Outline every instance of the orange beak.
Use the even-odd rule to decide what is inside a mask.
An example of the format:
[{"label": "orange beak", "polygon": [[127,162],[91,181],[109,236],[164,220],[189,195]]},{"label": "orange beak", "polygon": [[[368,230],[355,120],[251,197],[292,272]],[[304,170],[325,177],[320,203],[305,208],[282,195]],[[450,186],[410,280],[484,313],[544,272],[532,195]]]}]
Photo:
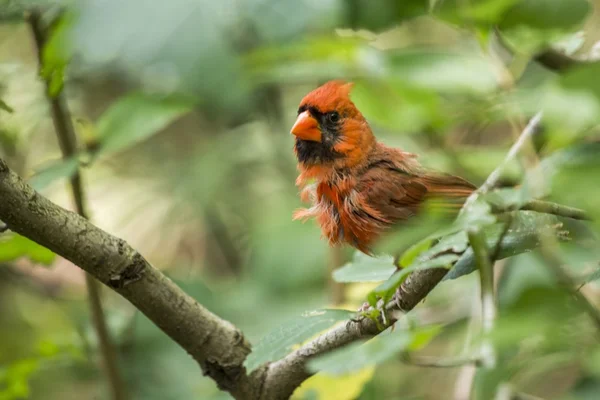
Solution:
[{"label": "orange beak", "polygon": [[319,127],[318,123],[311,115],[308,111],[304,111],[298,115],[297,119],[291,130],[291,134],[292,134],[301,139],[310,141],[321,142],[321,131]]}]

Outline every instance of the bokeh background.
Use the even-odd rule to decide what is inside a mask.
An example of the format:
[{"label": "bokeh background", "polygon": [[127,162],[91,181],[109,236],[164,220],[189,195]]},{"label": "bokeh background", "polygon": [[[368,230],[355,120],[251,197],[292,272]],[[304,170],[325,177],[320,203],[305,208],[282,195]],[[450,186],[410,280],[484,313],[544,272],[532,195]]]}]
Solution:
[{"label": "bokeh background", "polygon": [[[50,199],[67,208],[73,208],[66,178],[72,173],[74,162],[62,162],[38,65],[38,55],[28,24],[22,19],[21,7],[42,4],[50,38],[42,53],[42,76],[49,81],[52,95],[64,89],[80,143],[85,191],[91,220],[100,227],[124,239],[210,310],[239,326],[252,342],[305,311],[323,308],[357,309],[374,283],[341,285],[332,281],[331,272],[353,257],[349,249],[328,249],[316,224],[293,222],[290,215],[301,204],[294,182],[297,174],[289,132],[301,97],[327,79],[339,78],[357,81],[353,97],[381,141],[419,154],[423,165],[462,175],[478,185],[499,164],[531,114],[544,109],[543,131],[536,136],[535,149],[539,158],[589,155],[553,179],[543,175],[551,199],[600,215],[600,152],[593,153],[600,113],[600,67],[592,64],[558,73],[533,60],[538,52],[553,49],[587,62],[600,54],[600,2],[582,0],[466,0],[462,1],[270,0],[107,0],[22,2],[0,0],[0,157]],[[83,272],[68,262],[7,232],[0,236],[0,399],[109,399],[109,394],[88,310]],[[595,399],[600,397],[600,351],[595,330],[581,310],[563,307],[571,298],[555,284],[536,251],[497,263],[501,312],[509,315],[497,334],[501,353],[507,360],[499,375],[517,390],[543,399]],[[130,399],[227,399],[186,353],[123,299],[105,289],[102,299]],[[397,357],[342,377],[319,374],[294,395],[299,399],[467,399],[475,373],[473,366],[440,369],[411,366]],[[413,312],[422,320],[444,324],[444,330],[421,352],[436,356],[468,354],[475,346],[479,314],[477,277],[473,274],[443,283]],[[599,302],[597,250],[572,246],[563,250],[566,262],[591,303]],[[501,182],[508,187],[519,183],[533,159],[512,162]],[[403,234],[404,245],[419,239]]]}]

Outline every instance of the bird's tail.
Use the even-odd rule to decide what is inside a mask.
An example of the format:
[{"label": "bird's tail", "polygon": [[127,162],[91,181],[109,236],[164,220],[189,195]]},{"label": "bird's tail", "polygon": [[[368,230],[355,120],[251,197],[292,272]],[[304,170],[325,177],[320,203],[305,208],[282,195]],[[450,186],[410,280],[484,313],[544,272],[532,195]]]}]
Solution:
[{"label": "bird's tail", "polygon": [[450,174],[435,173],[422,176],[422,183],[427,187],[428,193],[427,197],[430,202],[437,206],[442,206],[443,208],[460,209],[468,197],[472,194],[476,187],[465,179]]}]

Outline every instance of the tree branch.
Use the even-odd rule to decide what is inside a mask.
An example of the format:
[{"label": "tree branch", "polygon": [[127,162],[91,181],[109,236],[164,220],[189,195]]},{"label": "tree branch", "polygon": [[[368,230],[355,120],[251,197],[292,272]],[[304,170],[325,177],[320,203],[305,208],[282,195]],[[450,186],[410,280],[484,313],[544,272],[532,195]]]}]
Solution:
[{"label": "tree branch", "polygon": [[[348,321],[344,324],[334,328],[304,345],[284,358],[269,365],[266,373],[266,377],[261,399],[287,399],[302,382],[310,377],[312,373],[306,370],[305,366],[309,359],[315,356],[332,350],[361,339],[371,338],[382,332],[377,325],[385,329],[397,322],[395,318],[391,318],[386,321],[380,320],[379,324],[373,320],[368,318]],[[396,295],[396,300],[390,303],[392,309],[407,312],[413,309],[420,301],[424,299],[443,278],[449,270],[441,269],[427,269],[414,271],[401,286]]]},{"label": "tree branch", "polygon": [[[288,398],[298,386],[312,374],[305,369],[305,364],[311,357],[345,345],[360,339],[372,337],[380,333],[376,322],[366,317],[357,321],[349,321],[344,325],[337,327],[318,337],[282,359],[269,365],[264,386],[264,398],[271,399]],[[390,308],[407,312],[414,308],[444,277],[449,270],[442,268],[416,270],[406,280],[397,291],[394,301],[390,303]],[[505,159],[490,175],[482,187],[472,194],[464,205],[462,211],[468,209],[469,205],[480,195],[492,189],[500,178],[506,166],[513,159],[530,137],[534,134],[543,114],[539,111],[531,120],[510,150]],[[380,320],[379,325],[385,329],[395,323],[396,319],[392,318],[386,321]]]},{"label": "tree branch", "polygon": [[250,350],[250,346],[240,331],[229,322],[221,319],[203,307],[144,259],[141,255],[124,241],[101,230],[82,217],[58,206],[39,194],[8,168],[4,160],[0,159],[0,218],[12,230],[44,246],[72,262],[127,299],[192,356],[198,361],[204,373],[214,379],[222,390],[229,391],[236,399],[256,399],[264,368],[258,369],[249,377],[242,363]]},{"label": "tree branch", "polygon": [[591,216],[589,215],[583,210],[554,203],[546,201],[538,200],[534,200],[529,202],[521,207],[520,206],[520,210],[526,210],[533,211],[579,220],[592,220]]},{"label": "tree branch", "polygon": [[[240,331],[234,326],[211,313],[187,295],[125,242],[99,229],[81,217],[63,209],[38,194],[9,169],[4,161],[0,160],[0,216],[10,229],[35,241],[71,261],[126,298],[199,362],[205,374],[214,379],[221,389],[228,391],[237,399],[287,399],[302,382],[313,374],[304,368],[310,358],[361,339],[373,337],[396,322],[395,318],[377,322],[367,318],[346,322],[326,332],[280,360],[260,367],[248,376],[242,364],[250,350],[250,346]],[[393,310],[410,311],[444,278],[448,270],[441,268],[418,270],[412,273],[398,289],[394,301],[387,306]],[[525,141],[521,139],[515,145],[507,157],[513,157]],[[494,182],[489,177],[487,187],[492,187]]]},{"label": "tree branch", "polygon": [[[90,274],[86,273],[85,278],[91,316],[96,333],[111,391],[113,400],[122,400],[126,398],[125,389],[119,370],[117,354],[111,339],[101,301],[99,284]],[[63,159],[67,159],[77,153],[77,140],[67,103],[62,91],[53,97],[50,95],[48,79],[44,79],[46,97],[51,107],[51,114],[56,134],[62,151]],[[47,38],[47,33],[41,18],[41,14],[37,11],[32,11],[27,17],[36,46],[40,73],[43,66],[43,51]],[[77,213],[84,218],[89,219],[86,212],[83,186],[79,169],[79,167],[70,180],[70,188]]]}]

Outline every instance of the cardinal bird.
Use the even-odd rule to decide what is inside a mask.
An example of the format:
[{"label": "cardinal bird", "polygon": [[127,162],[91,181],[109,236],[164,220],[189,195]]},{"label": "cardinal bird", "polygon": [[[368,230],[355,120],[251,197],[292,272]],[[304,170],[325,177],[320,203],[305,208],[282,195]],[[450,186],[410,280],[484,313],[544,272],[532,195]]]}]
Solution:
[{"label": "cardinal bird", "polygon": [[459,177],[426,169],[417,161],[416,155],[394,148],[389,147],[377,141],[367,121],[350,99],[350,94],[353,84],[340,81],[330,81],[307,94],[300,103],[297,119],[291,130],[295,138],[294,151],[298,161],[299,174],[296,183],[301,189],[301,200],[313,203],[310,208],[297,210],[294,214],[294,219],[316,219],[321,228],[323,236],[333,245],[346,243],[371,256],[373,245],[381,235],[392,227],[416,215],[427,200],[436,199],[445,209],[458,211],[460,207],[475,188],[471,183]]}]

